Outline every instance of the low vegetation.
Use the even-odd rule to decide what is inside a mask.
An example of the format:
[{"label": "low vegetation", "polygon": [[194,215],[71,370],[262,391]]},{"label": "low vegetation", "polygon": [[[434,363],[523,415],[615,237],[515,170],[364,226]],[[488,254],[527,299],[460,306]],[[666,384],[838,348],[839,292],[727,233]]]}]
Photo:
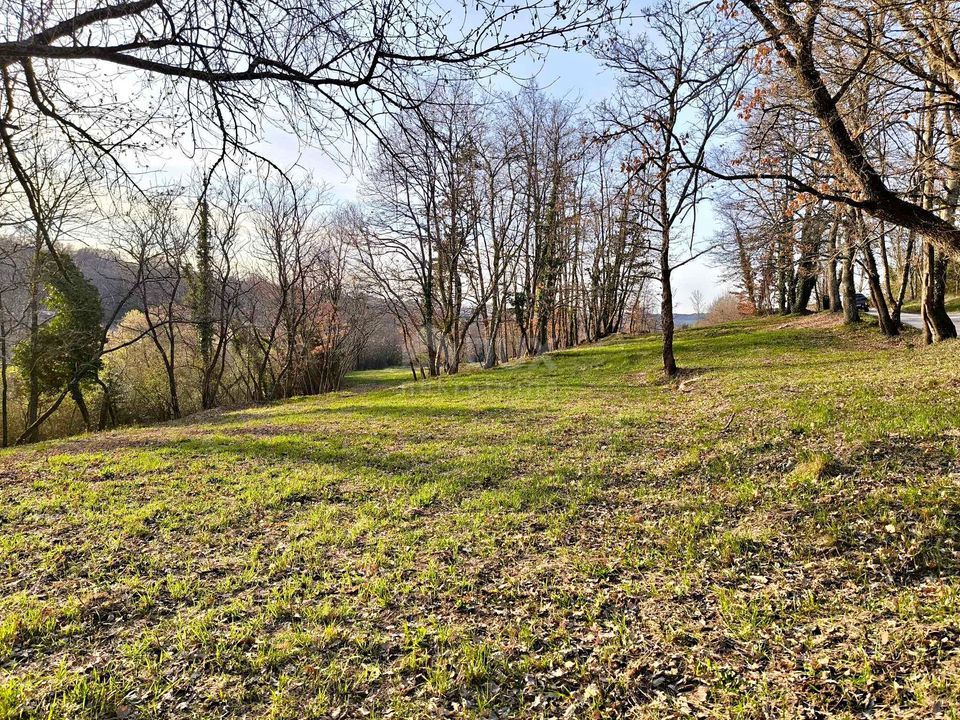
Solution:
[{"label": "low vegetation", "polygon": [[951,343],[924,348],[914,334],[888,341],[867,327],[841,327],[823,315],[801,320],[769,319],[680,332],[675,347],[686,368],[675,382],[662,381],[659,338],[618,339],[487,370],[413,383],[405,370],[355,374],[348,392],[196,417],[160,427],[108,433],[3,452],[0,464],[0,718],[609,717],[956,717],[960,699],[960,626],[958,448],[960,373]]}]

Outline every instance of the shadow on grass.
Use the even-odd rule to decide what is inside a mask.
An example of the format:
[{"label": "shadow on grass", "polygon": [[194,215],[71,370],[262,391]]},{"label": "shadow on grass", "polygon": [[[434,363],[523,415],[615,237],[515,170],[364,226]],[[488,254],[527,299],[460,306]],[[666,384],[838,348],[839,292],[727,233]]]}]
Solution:
[{"label": "shadow on grass", "polygon": [[359,476],[371,472],[388,475],[406,485],[415,486],[445,477],[459,477],[468,485],[487,484],[506,478],[510,471],[509,466],[493,456],[479,458],[470,454],[448,457],[417,449],[415,443],[411,449],[396,450],[345,444],[337,438],[316,439],[295,437],[284,435],[261,437],[242,435],[228,437],[221,435],[180,440],[158,449],[159,453],[175,456],[211,457],[220,460],[256,459],[281,468],[289,468],[291,463],[329,466],[347,475]]},{"label": "shadow on grass", "polygon": [[[339,417],[362,421],[394,420],[408,420],[422,424],[414,425],[427,431],[431,429],[429,425],[423,424],[429,421],[494,421],[503,419],[518,424],[527,423],[534,419],[534,413],[514,406],[494,406],[472,407],[464,401],[449,405],[416,404],[405,394],[396,398],[392,395],[382,401],[376,402],[363,401],[353,404],[322,405],[299,408],[287,414],[271,416],[260,413],[239,411],[206,421],[205,426],[215,429],[234,425],[239,432],[248,432],[246,425],[262,425],[262,429],[255,431],[261,434],[282,435],[299,431],[309,430],[309,418],[335,419]],[[442,399],[444,394],[438,394],[434,399]],[[318,426],[317,431],[325,429]],[[536,419],[542,419],[542,413]],[[271,427],[271,421],[277,424]],[[305,420],[308,427],[304,428]]]},{"label": "shadow on grass", "polygon": [[957,444],[952,441],[921,441],[904,437],[869,443],[856,453],[840,462],[832,461],[824,471],[846,480],[839,490],[815,495],[805,510],[796,517],[797,523],[811,523],[836,535],[836,543],[826,552],[849,558],[851,575],[882,582],[913,583],[936,577],[959,577],[960,572],[960,495],[947,479],[960,470]]}]

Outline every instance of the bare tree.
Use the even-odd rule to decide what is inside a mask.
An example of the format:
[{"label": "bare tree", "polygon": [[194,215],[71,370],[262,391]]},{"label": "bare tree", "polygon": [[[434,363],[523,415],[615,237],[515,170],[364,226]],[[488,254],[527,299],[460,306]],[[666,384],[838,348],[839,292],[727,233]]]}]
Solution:
[{"label": "bare tree", "polygon": [[233,338],[241,298],[245,291],[238,259],[245,248],[240,235],[245,213],[244,203],[248,188],[242,183],[242,175],[238,173],[213,183],[210,178],[203,182],[196,214],[195,265],[187,267],[187,279],[190,287],[189,303],[197,338],[197,358],[199,366],[201,408],[208,409],[218,406],[225,376],[230,342]]},{"label": "bare tree", "polygon": [[[668,0],[643,15],[650,32],[645,38],[615,37],[598,51],[607,64],[621,73],[623,94],[620,104],[609,107],[604,114],[611,135],[628,137],[634,143],[633,176],[644,185],[651,203],[647,219],[656,235],[659,266],[658,278],[662,285],[661,322],[663,338],[663,369],[667,378],[678,374],[673,347],[674,330],[672,272],[702,253],[695,251],[696,211],[709,177],[701,172],[713,140],[734,108],[744,79],[735,71],[741,55],[719,34],[715,19],[701,8],[688,8],[682,0]],[[682,232],[691,238],[688,255],[678,262],[676,239]]]},{"label": "bare tree", "polygon": [[602,143],[598,149],[596,161],[599,178],[596,196],[586,202],[589,224],[584,230],[587,236],[586,243],[592,243],[592,254],[588,275],[586,314],[589,320],[587,339],[601,339],[621,329],[630,306],[643,291],[646,281],[652,273],[650,253],[650,233],[645,221],[645,212],[648,199],[644,185],[634,179],[623,180],[623,176],[630,173],[629,167],[624,167],[620,155],[624,148],[618,143]]},{"label": "bare tree", "polygon": [[154,346],[163,365],[168,395],[169,417],[176,418],[182,417],[180,377],[183,331],[191,322],[186,304],[188,289],[189,266],[187,262],[191,245],[189,231],[176,206],[179,198],[176,192],[166,190],[137,203],[130,213],[127,227],[118,241],[125,261],[135,268],[140,280],[136,285],[140,308],[145,322],[145,328],[135,330],[148,338]]},{"label": "bare tree", "polygon": [[[401,315],[398,320],[409,320],[407,332],[416,331],[426,351],[429,374],[458,371],[469,331],[491,297],[493,287],[477,275],[481,211],[482,165],[480,146],[485,132],[475,101],[463,86],[456,86],[434,98],[431,108],[397,125],[390,135],[390,143],[380,150],[365,193],[371,205],[370,224],[357,249],[366,273]],[[471,276],[479,296],[468,297]]]},{"label": "bare tree", "polygon": [[701,291],[698,289],[691,293],[691,302],[695,314],[700,318],[703,314],[705,308],[704,297]]},{"label": "bare tree", "polygon": [[513,129],[508,123],[486,123],[485,134],[477,148],[478,176],[478,200],[480,207],[480,231],[475,233],[472,264],[468,269],[468,279],[471,284],[473,297],[480,301],[488,297],[490,302],[480,302],[480,318],[487,337],[482,351],[483,366],[488,369],[496,365],[500,357],[507,358],[507,352],[498,350],[498,341],[508,319],[508,306],[517,271],[517,260],[520,250],[520,198],[515,191],[522,169]]},{"label": "bare tree", "polygon": [[516,6],[485,0],[462,7],[460,12],[410,0],[369,0],[349,5],[283,0],[119,0],[91,0],[70,4],[4,0],[4,36],[0,41],[1,145],[7,160],[3,182],[13,182],[27,203],[41,240],[52,253],[54,241],[42,212],[39,188],[26,162],[38,129],[60,139],[64,152],[76,157],[89,183],[100,182],[110,175],[131,178],[123,159],[125,150],[144,149],[159,141],[209,149],[221,157],[232,151],[249,152],[247,141],[256,138],[267,125],[283,124],[306,137],[327,137],[359,125],[376,133],[383,113],[416,106],[424,100],[418,78],[431,68],[447,77],[503,69],[522,51],[571,42],[622,12],[622,6],[601,0],[533,1]]},{"label": "bare tree", "polygon": [[518,152],[522,158],[523,166],[515,189],[521,200],[521,246],[517,276],[518,288],[513,299],[514,313],[523,352],[532,356],[550,350],[549,340],[564,279],[571,277],[564,271],[573,259],[571,235],[578,226],[572,221],[578,202],[580,176],[583,171],[585,129],[575,106],[549,97],[533,86],[523,90],[510,104],[510,121],[515,129]]}]

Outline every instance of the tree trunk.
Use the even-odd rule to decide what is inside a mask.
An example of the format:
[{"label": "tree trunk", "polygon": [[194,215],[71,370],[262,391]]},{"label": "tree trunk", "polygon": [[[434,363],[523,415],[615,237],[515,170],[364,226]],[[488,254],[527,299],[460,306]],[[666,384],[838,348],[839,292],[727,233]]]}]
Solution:
[{"label": "tree trunk", "polygon": [[70,391],[65,388],[56,399],[37,419],[32,425],[26,427],[22,433],[15,442],[16,446],[36,441],[32,438],[38,437],[39,429],[46,421],[59,407]]},{"label": "tree trunk", "polygon": [[484,356],[483,369],[492,369],[497,363],[497,339],[499,332],[499,304],[495,297],[493,300],[493,306],[489,328],[489,335],[484,352]]},{"label": "tree trunk", "polygon": [[797,279],[796,289],[792,305],[790,312],[794,314],[806,314],[808,311],[808,307],[817,279],[812,266],[803,268]]},{"label": "tree trunk", "polygon": [[915,242],[915,235],[914,231],[909,231],[907,245],[904,257],[903,267],[903,271],[898,292],[895,299],[891,313],[892,319],[898,327],[902,327],[901,314],[903,304],[908,287],[911,283],[911,278],[913,262],[913,250]]},{"label": "tree trunk", "polygon": [[818,257],[821,241],[821,228],[819,222],[813,219],[808,208],[804,215],[801,225],[799,248],[800,252],[796,271],[792,279],[789,310],[791,314],[806,314],[817,281]]},{"label": "tree trunk", "polygon": [[923,321],[925,342],[938,342],[957,337],[957,331],[945,308],[946,274],[946,258],[938,254],[934,245],[928,242],[924,244],[923,256],[924,260],[923,271],[921,314]]},{"label": "tree trunk", "polygon": [[92,430],[91,420],[90,415],[81,391],[79,385],[75,384],[71,384],[69,390],[71,397],[74,401],[82,417],[85,430],[88,432]]},{"label": "tree trunk", "polygon": [[548,317],[545,313],[541,315],[538,315],[537,334],[537,343],[535,349],[535,355],[541,355],[545,353],[549,350],[548,335],[548,331],[549,327],[548,322]]},{"label": "tree trunk", "polygon": [[786,256],[784,235],[779,236],[777,259],[777,290],[778,310],[779,314],[784,315],[789,314],[789,282],[787,276],[787,262],[792,263],[792,258],[788,261]]},{"label": "tree trunk", "polygon": [[876,261],[870,243],[865,241],[863,245],[868,280],[874,305],[876,310],[881,331],[888,337],[893,337],[899,335],[899,328],[890,316]]},{"label": "tree trunk", "polygon": [[846,240],[846,247],[842,262],[841,292],[845,323],[854,324],[860,321],[859,312],[856,306],[854,276],[854,261],[855,249],[853,241],[848,230]]},{"label": "tree trunk", "polygon": [[745,291],[752,307],[758,314],[762,310],[758,296],[756,285],[756,279],[752,264],[746,248],[746,243],[739,228],[734,226],[735,239],[737,244],[738,256],[740,266],[741,276]]},{"label": "tree trunk", "polygon": [[102,431],[108,428],[110,424],[116,425],[116,416],[110,394],[109,388],[105,382],[98,377],[96,380],[103,393],[103,399],[101,404],[98,425],[98,430]]},{"label": "tree trunk", "polygon": [[437,349],[434,322],[433,293],[433,286],[432,279],[428,278],[424,294],[424,325],[426,349],[428,357],[428,371],[431,377],[439,375],[439,354]]},{"label": "tree trunk", "polygon": [[170,400],[171,419],[179,419],[181,415],[177,381],[175,373],[175,369],[172,363],[165,363],[165,367],[167,376]]},{"label": "tree trunk", "polygon": [[664,374],[668,378],[675,377],[678,369],[676,364],[673,347],[674,333],[674,323],[671,276],[671,269],[669,261],[669,240],[664,240],[660,255],[662,290],[661,315],[661,328],[663,343],[663,349],[662,353]]},{"label": "tree trunk", "polygon": [[825,264],[826,286],[828,301],[828,308],[831,312],[838,313],[844,309],[841,299],[840,279],[838,275],[838,239],[840,224],[839,217],[834,222],[829,241],[829,254]]}]

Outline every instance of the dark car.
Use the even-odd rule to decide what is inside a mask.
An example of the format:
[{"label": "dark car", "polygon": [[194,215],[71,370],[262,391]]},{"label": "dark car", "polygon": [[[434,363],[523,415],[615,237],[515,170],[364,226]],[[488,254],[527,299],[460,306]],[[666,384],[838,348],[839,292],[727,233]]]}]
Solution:
[{"label": "dark car", "polygon": [[856,293],[854,297],[856,309],[865,312],[869,310],[869,305],[868,300],[866,296],[860,293]]}]

